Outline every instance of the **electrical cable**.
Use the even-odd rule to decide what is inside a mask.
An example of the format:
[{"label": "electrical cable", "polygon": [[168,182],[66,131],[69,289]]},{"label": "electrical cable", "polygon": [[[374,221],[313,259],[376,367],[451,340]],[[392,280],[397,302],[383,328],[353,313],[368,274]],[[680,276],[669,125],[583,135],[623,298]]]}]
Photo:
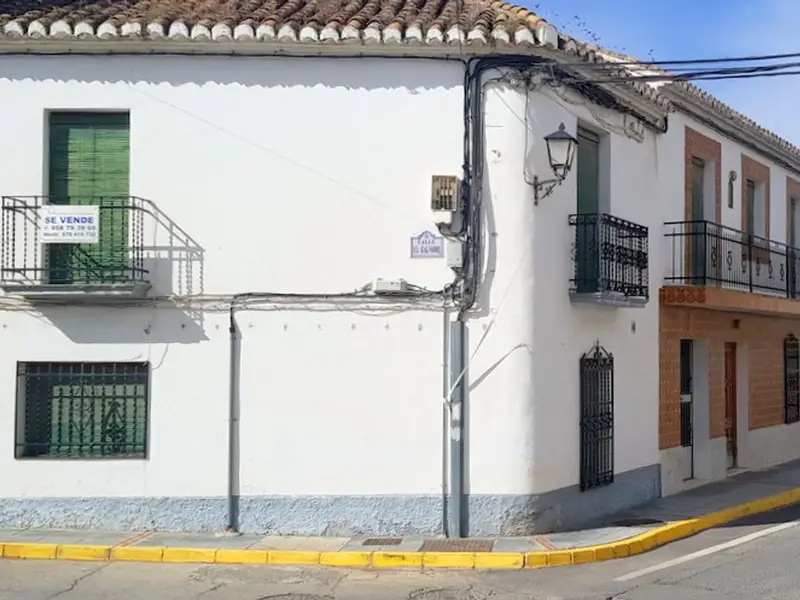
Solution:
[{"label": "electrical cable", "polygon": [[[677,72],[646,73],[622,68],[615,64],[606,64],[603,69],[609,74],[605,77],[596,76],[597,71],[591,68],[588,73],[583,65],[571,65],[566,71],[565,83],[574,83],[595,84],[629,82],[668,83],[697,80],[719,80],[745,78],[756,78],[760,76],[776,76],[798,74],[797,70],[788,70],[800,67],[800,62],[795,61],[770,65],[765,65],[749,67],[732,67],[717,69],[706,69]],[[627,75],[620,75],[618,71],[627,71]]]}]

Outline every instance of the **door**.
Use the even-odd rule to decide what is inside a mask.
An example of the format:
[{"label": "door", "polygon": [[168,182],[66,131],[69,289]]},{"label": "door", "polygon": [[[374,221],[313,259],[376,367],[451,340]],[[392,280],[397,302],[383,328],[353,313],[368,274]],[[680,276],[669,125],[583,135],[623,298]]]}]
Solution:
[{"label": "door", "polygon": [[595,134],[579,127],[577,131],[578,146],[577,151],[577,214],[585,217],[578,220],[576,238],[577,292],[582,293],[593,293],[600,290],[600,246],[599,167],[599,137]]},{"label": "door", "polygon": [[737,396],[737,347],[735,342],[725,342],[725,376],[724,380],[725,388],[725,422],[724,420],[727,451],[727,467],[730,469],[736,467],[737,457],[737,416],[736,412]]},{"label": "door", "polygon": [[690,223],[690,260],[691,282],[695,285],[705,285],[708,274],[706,270],[706,258],[708,254],[707,241],[707,226],[705,222],[705,211],[704,207],[705,201],[704,189],[705,175],[705,160],[695,157],[692,159]]},{"label": "door", "polygon": [[95,244],[52,244],[48,246],[48,282],[56,284],[81,284],[113,283],[130,280],[128,235],[129,207],[129,114],[111,113],[51,113],[49,123],[49,203],[64,205],[100,205],[99,242]]},{"label": "door", "polygon": [[681,444],[683,451],[682,464],[684,480],[692,479],[694,475],[693,415],[693,340],[680,340],[680,391],[681,395],[680,402]]}]

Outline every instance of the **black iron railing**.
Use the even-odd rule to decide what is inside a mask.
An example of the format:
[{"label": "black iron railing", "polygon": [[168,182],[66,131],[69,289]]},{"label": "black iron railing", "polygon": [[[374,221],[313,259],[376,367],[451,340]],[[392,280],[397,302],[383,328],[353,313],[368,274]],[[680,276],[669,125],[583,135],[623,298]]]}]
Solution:
[{"label": "black iron railing", "polygon": [[665,284],[711,286],[794,298],[798,297],[797,277],[800,272],[800,250],[791,246],[707,221],[665,222],[670,262],[665,280]]},{"label": "black iron railing", "polygon": [[[67,284],[76,285],[129,284],[148,281],[148,273],[144,266],[144,216],[147,211],[147,201],[136,197],[83,196],[79,197],[3,196],[1,200],[0,249],[0,282],[7,285]],[[87,211],[87,207],[96,207],[97,215],[89,224],[69,216],[70,212],[78,213]],[[72,235],[79,243],[66,242]],[[53,210],[63,211],[53,216]],[[95,226],[94,233],[88,230]]]},{"label": "black iron railing", "polygon": [[144,362],[132,363],[17,363],[17,393],[20,424],[17,430],[16,457],[24,458],[145,458],[147,449],[149,364]]},{"label": "black iron railing", "polygon": [[597,343],[593,348],[580,358],[580,435],[581,439],[580,452],[580,487],[582,491],[611,484],[614,480],[614,357]]},{"label": "black iron railing", "polygon": [[628,297],[649,299],[649,252],[648,228],[607,214],[577,214],[569,216],[569,222],[574,230],[572,253],[575,274],[571,280],[571,293],[582,294],[615,293]]}]

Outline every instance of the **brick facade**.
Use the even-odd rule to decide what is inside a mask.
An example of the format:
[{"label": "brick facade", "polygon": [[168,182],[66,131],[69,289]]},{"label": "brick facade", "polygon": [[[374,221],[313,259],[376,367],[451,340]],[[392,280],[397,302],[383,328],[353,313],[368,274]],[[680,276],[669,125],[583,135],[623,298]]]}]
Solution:
[{"label": "brick facade", "polygon": [[[725,437],[725,411],[724,348],[726,342],[735,342],[748,352],[740,352],[740,360],[747,360],[748,378],[748,422],[750,430],[783,424],[784,407],[783,340],[790,333],[800,337],[799,302],[792,300],[712,287],[673,286],[663,288],[659,296],[660,339],[659,412],[659,445],[662,450],[680,445],[680,339],[689,339],[709,341],[709,437],[714,438]],[[721,143],[686,126],[685,133],[685,220],[691,220],[692,185],[692,158],[697,157],[713,163],[715,188],[715,215],[705,217],[721,225],[722,215]],[[764,183],[766,226],[770,233],[770,168],[742,154],[740,175],[743,199],[747,178]],[[800,182],[787,179],[787,194],[800,198]],[[742,228],[746,220],[745,205],[742,201]]]},{"label": "brick facade", "polygon": [[[783,339],[791,333],[800,338],[800,321],[776,317],[684,307],[660,305],[660,392],[659,445],[662,450],[680,445],[680,388],[679,351],[681,339],[708,340],[710,348],[709,398],[710,438],[724,437],[724,342],[734,342],[747,349],[749,425],[750,430],[782,424],[784,415]],[[744,360],[744,353],[740,353],[740,360]]]}]

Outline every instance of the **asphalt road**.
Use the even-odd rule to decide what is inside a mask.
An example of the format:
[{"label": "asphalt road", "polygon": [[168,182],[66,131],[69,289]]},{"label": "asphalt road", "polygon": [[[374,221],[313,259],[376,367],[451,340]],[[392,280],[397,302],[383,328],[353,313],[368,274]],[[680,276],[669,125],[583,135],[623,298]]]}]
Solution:
[{"label": "asphalt road", "polygon": [[718,600],[800,600],[800,506],[750,518],[630,559],[570,567],[524,571],[351,571],[339,569],[248,567],[115,563],[72,563],[57,561],[0,561],[0,600],[94,600],[123,598],[127,600],[328,600]]}]

